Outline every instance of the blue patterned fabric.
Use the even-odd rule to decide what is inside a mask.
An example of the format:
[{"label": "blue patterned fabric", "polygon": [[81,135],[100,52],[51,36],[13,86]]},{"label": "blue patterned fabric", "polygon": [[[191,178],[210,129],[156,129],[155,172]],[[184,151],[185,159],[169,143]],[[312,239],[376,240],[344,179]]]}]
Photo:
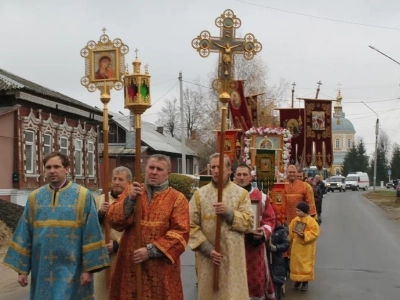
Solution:
[{"label": "blue patterned fabric", "polygon": [[84,299],[93,299],[93,283],[85,286],[80,286],[80,276],[82,272],[96,272],[109,266],[109,258],[99,223],[94,199],[91,193],[85,188],[75,183],[71,182],[57,192],[46,185],[31,193],[20,220],[3,263],[21,274],[31,274],[31,290],[30,299],[48,300],[63,299],[71,300]]}]

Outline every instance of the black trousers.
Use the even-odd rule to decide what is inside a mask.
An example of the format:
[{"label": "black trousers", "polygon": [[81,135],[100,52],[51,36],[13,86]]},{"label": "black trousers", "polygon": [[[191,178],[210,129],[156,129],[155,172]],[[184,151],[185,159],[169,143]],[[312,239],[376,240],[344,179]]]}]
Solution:
[{"label": "black trousers", "polygon": [[316,210],[319,217],[322,213],[322,199],[318,201],[315,201]]},{"label": "black trousers", "polygon": [[281,300],[282,298],[282,287],[283,285],[275,283],[274,284],[275,296],[275,300]]}]

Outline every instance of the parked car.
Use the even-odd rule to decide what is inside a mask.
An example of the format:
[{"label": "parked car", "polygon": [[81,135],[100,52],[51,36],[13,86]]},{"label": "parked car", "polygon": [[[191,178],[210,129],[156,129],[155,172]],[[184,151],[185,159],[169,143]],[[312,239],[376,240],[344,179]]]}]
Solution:
[{"label": "parked car", "polygon": [[392,189],[396,189],[396,188],[398,184],[398,180],[397,179],[393,179],[395,180],[392,180],[385,185],[387,189],[394,188]]},{"label": "parked car", "polygon": [[335,192],[333,191],[338,190],[341,192],[345,192],[346,190],[345,176],[336,175],[329,178],[329,184],[328,191]]}]

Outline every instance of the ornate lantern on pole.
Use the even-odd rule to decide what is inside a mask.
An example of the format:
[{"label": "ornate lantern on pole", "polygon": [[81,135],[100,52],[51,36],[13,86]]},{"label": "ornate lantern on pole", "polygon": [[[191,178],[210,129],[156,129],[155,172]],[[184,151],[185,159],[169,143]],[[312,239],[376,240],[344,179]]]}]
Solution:
[{"label": "ornate lantern on pole", "polygon": [[[151,107],[150,84],[150,77],[147,64],[145,67],[145,73],[141,73],[141,63],[137,56],[138,50],[136,49],[136,56],[133,65],[133,73],[129,73],[127,68],[124,80],[124,90],[125,108],[130,110],[135,116],[135,125],[134,123],[135,131],[135,175],[137,183],[141,181],[141,116],[147,109]],[[135,249],[141,248],[141,219],[142,213],[141,196],[136,196],[135,213],[135,234],[136,238],[135,245]],[[136,299],[142,299],[142,264],[136,264]]]}]

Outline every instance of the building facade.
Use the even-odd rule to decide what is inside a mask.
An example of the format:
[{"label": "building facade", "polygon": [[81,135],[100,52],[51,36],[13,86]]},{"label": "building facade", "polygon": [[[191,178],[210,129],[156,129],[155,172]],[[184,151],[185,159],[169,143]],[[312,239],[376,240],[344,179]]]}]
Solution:
[{"label": "building facade", "polygon": [[[131,124],[134,124],[132,115],[124,115],[120,113],[109,112],[111,118],[109,124],[109,145],[108,149],[109,153],[109,176],[112,176],[112,171],[115,167],[124,166],[130,169],[135,178],[135,159],[136,155],[135,134],[135,130]],[[178,140],[165,132],[162,127],[156,127],[155,125],[142,120],[141,137],[141,158],[142,174],[143,174],[146,162],[149,157],[154,154],[163,154],[169,157],[171,162],[171,173],[182,173],[182,143]],[[186,162],[186,174],[198,174],[198,164],[195,152],[189,148],[185,146]],[[100,136],[100,173],[103,174],[103,160],[102,151],[103,147],[102,140],[102,136]],[[103,182],[103,175],[101,175],[101,182]]]},{"label": "building facade", "polygon": [[345,118],[345,114],[343,110],[342,103],[342,99],[341,92],[339,91],[334,108],[334,112],[332,122],[332,133],[333,153],[334,157],[333,164],[329,172],[333,175],[341,175],[345,176],[348,174],[341,174],[341,167],[343,163],[345,157],[348,152],[352,147],[355,141],[355,134],[356,132],[353,125],[351,121]]},{"label": "building facade", "polygon": [[102,121],[102,112],[86,104],[17,76],[4,70],[0,69],[0,145],[0,169],[0,198],[22,205],[26,204],[27,196],[30,192],[46,183],[43,161],[44,156],[53,151],[60,151],[68,155],[71,163],[69,179],[90,189],[97,189],[99,184],[98,141],[98,129]]}]

